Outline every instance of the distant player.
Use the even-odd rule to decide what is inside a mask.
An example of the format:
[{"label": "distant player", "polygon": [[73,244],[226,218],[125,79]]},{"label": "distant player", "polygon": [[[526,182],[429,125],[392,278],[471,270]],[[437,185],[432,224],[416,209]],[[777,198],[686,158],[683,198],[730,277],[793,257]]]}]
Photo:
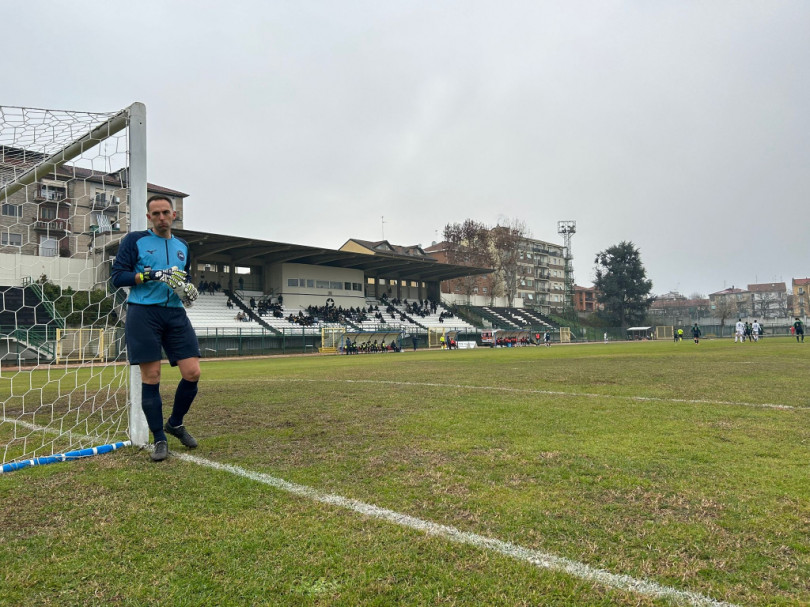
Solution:
[{"label": "distant player", "polygon": [[735,340],[734,338],[735,344],[739,340],[740,344],[744,341],[745,327],[745,323],[739,318],[735,326]]},{"label": "distant player", "polygon": [[697,344],[699,343],[699,339],[701,335],[701,330],[696,322],[694,325],[691,330],[692,335],[694,340],[694,343]]},{"label": "distant player", "polygon": [[752,328],[752,337],[755,342],[759,341],[759,336],[761,331],[761,327],[757,320],[755,319],[751,326]]},{"label": "distant player", "polygon": [[544,335],[544,342],[546,347],[550,347],[551,343],[551,335],[549,331],[546,331]]},{"label": "distant player", "polygon": [[803,342],[804,338],[804,325],[800,318],[796,316],[796,320],[793,325],[797,342]]}]

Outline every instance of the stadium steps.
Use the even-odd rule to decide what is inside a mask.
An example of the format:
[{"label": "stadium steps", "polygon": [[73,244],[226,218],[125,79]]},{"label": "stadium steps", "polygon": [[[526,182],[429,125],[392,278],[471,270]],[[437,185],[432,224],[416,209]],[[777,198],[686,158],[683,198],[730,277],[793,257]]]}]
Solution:
[{"label": "stadium steps", "polygon": [[493,322],[493,326],[494,328],[511,330],[520,329],[519,325],[496,312],[487,306],[482,306],[484,307],[478,308],[481,312],[483,317]]},{"label": "stadium steps", "polygon": [[35,290],[29,287],[20,287],[8,286],[0,287],[0,299],[2,307],[0,314],[0,335],[19,344],[23,347],[34,351],[48,359],[53,359],[54,355],[56,331],[59,327],[48,310],[48,306],[44,303]]},{"label": "stadium steps", "polygon": [[551,324],[540,318],[527,309],[515,308],[493,308],[494,312],[520,325],[524,328],[535,328],[540,327],[544,329],[549,329],[553,328]]},{"label": "stadium steps", "polygon": [[[250,329],[269,329],[256,321],[255,315],[249,315],[249,322],[239,321],[233,318],[239,309],[246,311],[239,301],[233,298],[234,308],[227,308],[228,294],[224,292],[211,294],[200,294],[194,305],[186,310],[193,327],[198,330],[211,329],[239,330]],[[277,333],[270,328],[271,333]]]}]

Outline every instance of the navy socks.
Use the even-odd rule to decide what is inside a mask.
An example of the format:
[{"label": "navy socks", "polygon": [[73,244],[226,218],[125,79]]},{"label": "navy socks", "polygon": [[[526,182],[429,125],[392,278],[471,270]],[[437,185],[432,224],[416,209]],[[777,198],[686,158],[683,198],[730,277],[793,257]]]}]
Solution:
[{"label": "navy socks", "polygon": [[159,384],[150,384],[142,383],[142,409],[145,415],[149,429],[153,434],[155,442],[167,440],[163,427],[163,423],[162,402],[159,390]]},{"label": "navy socks", "polygon": [[177,387],[172,413],[168,420],[169,425],[176,427],[182,425],[184,416],[189,410],[193,401],[197,394],[198,388],[198,382],[191,382],[184,379],[181,379]]}]

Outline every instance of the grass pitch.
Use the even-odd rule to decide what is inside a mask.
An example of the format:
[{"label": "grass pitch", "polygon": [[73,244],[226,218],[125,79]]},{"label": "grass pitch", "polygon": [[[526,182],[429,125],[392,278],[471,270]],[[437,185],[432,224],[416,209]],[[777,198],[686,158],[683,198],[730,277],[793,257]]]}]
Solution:
[{"label": "grass pitch", "polygon": [[[194,456],[348,498],[641,581],[696,594],[705,604],[810,605],[810,497],[807,456],[810,404],[806,391],[810,346],[775,337],[753,345],[726,341],[617,343],[577,346],[204,362],[200,394],[185,422],[201,443]],[[689,598],[662,597],[543,568],[484,548],[461,544],[274,488],[251,478],[201,466],[177,457],[153,465],[145,452],[135,450],[0,476],[0,605],[688,605]],[[170,404],[178,372],[164,367],[163,401]],[[186,451],[172,438],[169,445],[178,455]]]}]

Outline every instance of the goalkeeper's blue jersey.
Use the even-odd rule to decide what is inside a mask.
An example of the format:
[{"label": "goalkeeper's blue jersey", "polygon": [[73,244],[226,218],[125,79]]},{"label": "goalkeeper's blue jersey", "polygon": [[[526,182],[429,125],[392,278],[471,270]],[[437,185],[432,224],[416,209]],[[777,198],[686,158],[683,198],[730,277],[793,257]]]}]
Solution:
[{"label": "goalkeeper's blue jersey", "polygon": [[188,272],[189,268],[188,246],[184,240],[174,236],[167,239],[158,236],[151,230],[128,233],[122,240],[111,271],[111,281],[116,288],[131,286],[128,302],[134,304],[170,307],[183,307],[182,301],[166,283],[159,281],[150,281],[137,285],[135,283],[135,275],[148,267],[154,270],[163,270],[176,267]]}]

